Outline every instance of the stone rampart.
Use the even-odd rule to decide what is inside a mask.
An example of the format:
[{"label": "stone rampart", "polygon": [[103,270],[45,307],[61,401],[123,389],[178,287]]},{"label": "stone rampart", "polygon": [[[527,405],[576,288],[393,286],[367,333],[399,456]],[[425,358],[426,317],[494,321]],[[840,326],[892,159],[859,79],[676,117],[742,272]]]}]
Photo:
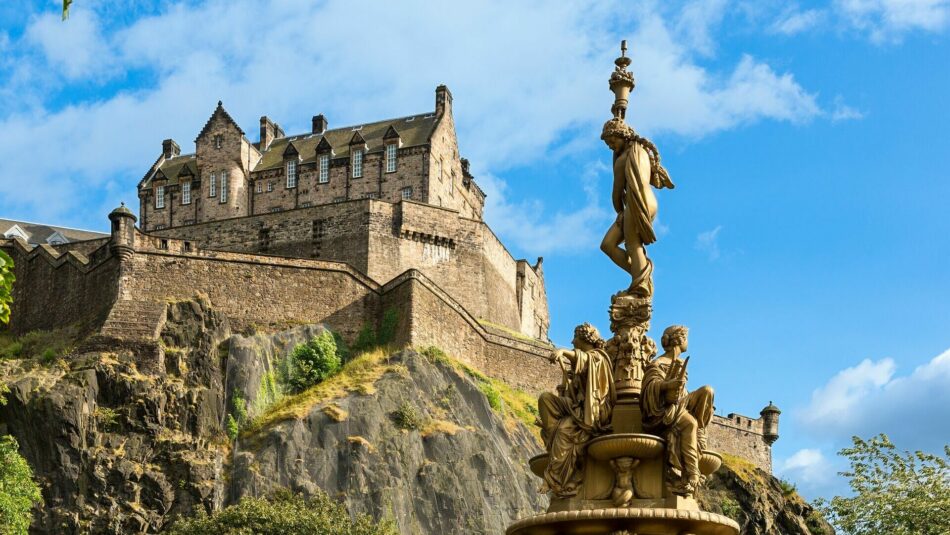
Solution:
[{"label": "stone rampart", "polygon": [[714,415],[713,420],[708,429],[708,442],[711,449],[746,459],[765,471],[771,474],[772,466],[771,447],[763,436],[763,424],[762,419],[754,419],[744,416],[731,413],[727,416]]},{"label": "stone rampart", "polygon": [[82,332],[88,332],[98,327],[104,320],[116,299],[117,282],[119,278],[119,260],[110,253],[108,243],[103,243],[96,249],[84,255],[82,247],[64,252],[48,245],[32,247],[21,239],[3,241],[0,245],[14,260],[14,273],[17,281],[13,287],[13,303],[9,330],[15,334],[22,334],[34,330],[47,330],[75,326]]}]

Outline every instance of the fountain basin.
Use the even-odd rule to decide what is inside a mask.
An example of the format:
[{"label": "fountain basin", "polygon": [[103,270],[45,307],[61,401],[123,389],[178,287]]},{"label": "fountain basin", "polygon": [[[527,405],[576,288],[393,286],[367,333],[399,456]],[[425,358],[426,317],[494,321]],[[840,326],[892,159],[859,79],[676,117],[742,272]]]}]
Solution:
[{"label": "fountain basin", "polygon": [[633,533],[647,533],[661,535],[677,535],[684,533],[699,535],[738,535],[739,527],[737,523],[728,517],[709,512],[679,509],[630,507],[565,511],[535,515],[518,521],[507,529],[506,535],[608,535],[623,530]]},{"label": "fountain basin", "polygon": [[621,457],[630,457],[640,459],[648,459],[658,457],[662,452],[666,443],[663,439],[654,435],[635,433],[617,433],[594,438],[587,443],[587,451],[589,456],[597,460],[607,461]]}]

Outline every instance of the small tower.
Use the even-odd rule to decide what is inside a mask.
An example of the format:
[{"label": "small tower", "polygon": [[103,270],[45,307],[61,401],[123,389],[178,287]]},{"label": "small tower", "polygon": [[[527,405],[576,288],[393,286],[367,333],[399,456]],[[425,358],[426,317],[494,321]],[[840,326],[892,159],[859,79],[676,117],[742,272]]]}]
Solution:
[{"label": "small tower", "polygon": [[768,445],[772,445],[779,437],[778,429],[779,425],[779,416],[782,412],[770,401],[769,405],[762,410],[760,414],[763,420],[763,436]]},{"label": "small tower", "polygon": [[111,222],[111,232],[112,248],[121,259],[126,260],[134,253],[134,228],[137,220],[134,214],[125,206],[123,201],[120,206],[111,212],[108,216]]}]

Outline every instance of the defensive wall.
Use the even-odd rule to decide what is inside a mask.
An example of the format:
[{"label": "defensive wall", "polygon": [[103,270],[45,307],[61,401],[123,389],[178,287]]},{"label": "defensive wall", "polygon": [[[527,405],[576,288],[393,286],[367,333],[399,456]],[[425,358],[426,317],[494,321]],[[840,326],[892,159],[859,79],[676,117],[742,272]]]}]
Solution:
[{"label": "defensive wall", "polygon": [[[378,327],[386,311],[395,310],[398,321],[395,343],[421,347],[434,345],[494,377],[532,393],[552,389],[560,380],[560,371],[545,360],[552,346],[487,325],[422,270],[409,269],[380,284],[354,267],[343,262],[202,249],[195,241],[143,234],[123,225],[114,226],[112,239],[32,248],[21,240],[0,241],[0,246],[14,258],[17,277],[10,330],[17,335],[33,330],[78,325],[87,333],[110,330],[114,334],[157,336],[163,322],[166,302],[202,297],[228,317],[235,329],[256,326],[272,329],[299,323],[324,323],[352,342],[367,323]],[[708,431],[710,448],[747,459],[767,471],[771,471],[771,451],[762,420],[731,414],[727,417],[715,416]],[[164,369],[160,348],[144,357],[157,360],[156,369]]]},{"label": "defensive wall", "polygon": [[265,214],[240,217],[154,231],[148,235],[187,240],[203,249],[344,262],[377,281],[388,281],[409,269],[419,269],[475,317],[537,339],[547,340],[549,321],[542,265],[515,259],[483,221],[462,217],[457,210],[406,200],[395,203],[381,200],[361,199]]}]

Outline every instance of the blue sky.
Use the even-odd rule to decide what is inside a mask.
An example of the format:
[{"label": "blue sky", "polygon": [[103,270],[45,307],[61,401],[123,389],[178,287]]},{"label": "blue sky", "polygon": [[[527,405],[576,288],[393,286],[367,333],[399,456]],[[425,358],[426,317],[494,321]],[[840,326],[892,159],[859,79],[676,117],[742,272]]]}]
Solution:
[{"label": "blue sky", "polygon": [[950,125],[950,3],[946,0],[843,0],[813,3],[723,0],[685,2],[468,2],[461,7],[410,1],[394,3],[264,1],[153,2],[76,0],[68,23],[59,21],[58,1],[0,5],[0,216],[96,229],[106,229],[106,213],[122,199],[136,207],[135,184],[158,154],[162,138],[174,137],[187,152],[219,98],[254,140],[259,116],[268,114],[291,132],[308,131],[310,116],[323,112],[337,126],[431,110],[435,85],[446,83],[454,93],[460,146],[488,197],[487,220],[518,257],[544,256],[554,341],[568,343],[573,325],[589,319],[606,332],[609,296],[629,282],[596,248],[611,220],[609,153],[598,137],[613,100],[606,83],[621,39],[628,39],[637,83],[627,117],[635,128],[656,141],[677,188],[660,192],[659,240],[649,251],[656,264],[655,336],[673,322],[691,327],[692,381],[715,385],[719,411],[754,415],[771,400],[783,409],[781,436],[774,449],[776,470],[810,497],[843,491],[836,452],[855,434],[886,432],[903,448],[935,450],[950,440],[950,226],[948,222]]}]

